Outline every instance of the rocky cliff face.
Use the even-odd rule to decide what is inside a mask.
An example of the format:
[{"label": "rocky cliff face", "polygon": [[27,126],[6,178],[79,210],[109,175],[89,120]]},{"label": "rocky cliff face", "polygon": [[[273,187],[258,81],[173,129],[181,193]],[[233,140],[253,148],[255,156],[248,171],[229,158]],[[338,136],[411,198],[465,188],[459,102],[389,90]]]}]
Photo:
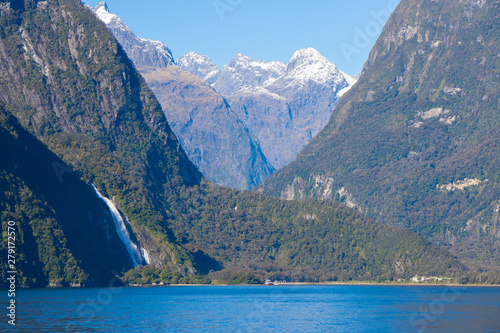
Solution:
[{"label": "rocky cliff face", "polygon": [[137,37],[123,21],[121,18],[114,14],[111,14],[105,2],[100,2],[93,10],[97,17],[103,21],[120,43],[125,50],[128,56],[137,67],[146,66],[152,66],[160,68],[163,68],[174,63],[174,59],[170,50],[161,42]]},{"label": "rocky cliff face", "polygon": [[180,68],[184,68],[210,82],[219,76],[219,68],[205,57],[192,53],[178,59],[179,67],[175,65],[169,50],[161,43],[136,37],[119,17],[110,13],[105,3],[101,3],[92,10],[108,27],[123,47],[159,100],[172,128],[190,159],[208,179],[223,185],[240,189],[251,189],[261,184],[275,170],[263,153],[260,144],[223,98],[206,83]]},{"label": "rocky cliff face", "polygon": [[274,168],[267,160],[260,147],[259,143],[253,136],[245,125],[233,111],[222,96],[200,79],[180,69],[176,66],[170,66],[163,69],[141,67],[140,71],[158,98],[173,130],[179,137],[183,147],[190,158],[209,179],[219,184],[240,189],[251,189],[259,185],[274,172]]},{"label": "rocky cliff face", "polygon": [[336,66],[325,58],[314,49],[304,49],[296,52],[287,65],[279,63],[255,62],[248,58],[239,56],[224,67],[220,76],[213,86],[216,90],[231,96],[227,97],[229,103],[260,141],[264,154],[276,169],[284,166],[293,161],[298,153],[327,123],[332,111],[341,97],[356,81],[336,68]]},{"label": "rocky cliff face", "polygon": [[327,123],[332,111],[342,95],[356,83],[355,79],[344,73],[313,48],[299,50],[295,53],[288,64],[277,62],[257,61],[240,54],[223,67],[220,73],[215,70],[209,58],[190,53],[180,58],[183,63],[198,63],[197,67],[178,64],[185,70],[203,79],[207,76],[196,68],[211,68],[213,73],[207,81],[218,92],[225,96],[229,104],[250,130],[258,139],[265,155],[272,165],[277,169],[293,161],[298,153]]},{"label": "rocky cliff face", "polygon": [[499,171],[498,151],[500,126],[498,110],[500,67],[499,17],[500,9],[498,1],[444,1],[404,0],[399,5],[385,26],[364,67],[359,81],[344,97],[333,113],[326,128],[300,153],[296,161],[270,178],[265,186],[265,192],[280,196],[285,193],[290,198],[290,188],[300,178],[302,185],[300,193],[295,190],[294,197],[320,196],[328,185],[315,179],[332,179],[328,198],[343,201],[347,196],[361,210],[370,216],[388,223],[408,227],[444,247],[449,247],[472,266],[480,264],[487,268],[500,267],[500,241],[496,233],[497,228],[496,212],[500,187],[496,175]]}]

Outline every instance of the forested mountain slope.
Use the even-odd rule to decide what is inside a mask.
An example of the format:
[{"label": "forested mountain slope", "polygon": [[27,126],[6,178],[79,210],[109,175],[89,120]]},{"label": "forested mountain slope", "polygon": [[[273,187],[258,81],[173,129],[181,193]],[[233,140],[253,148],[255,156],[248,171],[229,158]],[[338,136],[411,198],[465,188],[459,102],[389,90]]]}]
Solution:
[{"label": "forested mountain slope", "polygon": [[318,197],[342,202],[381,222],[406,227],[426,237],[435,244],[448,248],[471,266],[498,269],[500,265],[500,135],[499,96],[500,78],[500,2],[495,0],[485,1],[458,1],[402,0],[390,18],[372,51],[357,84],[345,95],[336,108],[327,126],[299,155],[296,161],[276,173],[265,184],[263,192],[285,198]]},{"label": "forested mountain slope", "polygon": [[[17,258],[17,270],[22,278],[19,284],[43,287],[48,285],[77,284],[105,284],[113,277],[112,272],[132,268],[132,264],[119,240],[110,215],[97,198],[93,190],[84,182],[58,157],[47,149],[43,144],[22,128],[15,118],[4,110],[3,105],[0,105],[0,192],[0,207],[3,231],[7,231],[8,221],[15,221],[14,236],[10,241],[16,252],[12,258]],[[2,255],[7,258],[7,240],[2,243]],[[2,260],[2,274],[6,274],[9,270],[6,261]],[[6,282],[6,275],[1,280]]]},{"label": "forested mountain slope", "polygon": [[[6,157],[1,166],[1,214],[4,230],[8,219],[17,222],[21,240],[17,254],[23,285],[63,284],[106,284],[109,276],[126,272],[132,265],[111,227],[109,212],[93,192],[92,184],[120,210],[135,242],[149,254],[149,270],[159,271],[164,280],[201,281],[200,275],[251,274],[260,277],[275,276],[298,281],[312,281],[410,278],[414,275],[441,275],[460,278],[465,272],[463,265],[445,251],[436,248],[420,237],[408,231],[379,224],[343,206],[314,199],[305,201],[287,202],[264,195],[219,187],[206,181],[187,157],[169,126],[157,100],[106,26],[77,0],[50,0],[46,1],[2,2],[0,21],[0,100],[4,102],[6,111],[1,113],[2,154]],[[52,173],[55,160],[59,171]],[[95,228],[96,221],[104,222]]]}]

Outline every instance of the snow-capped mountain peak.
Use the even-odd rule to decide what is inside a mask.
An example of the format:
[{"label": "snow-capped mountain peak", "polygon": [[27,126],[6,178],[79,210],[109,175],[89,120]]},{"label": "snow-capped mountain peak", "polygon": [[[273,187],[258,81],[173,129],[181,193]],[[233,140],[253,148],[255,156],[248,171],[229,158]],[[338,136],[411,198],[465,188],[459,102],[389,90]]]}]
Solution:
[{"label": "snow-capped mountain peak", "polygon": [[109,12],[109,9],[106,3],[107,2],[101,2],[95,6],[93,10],[97,17],[107,25],[111,23],[113,20],[118,21],[123,22],[118,16]]},{"label": "snow-capped mountain peak", "polygon": [[253,60],[253,59],[240,53],[238,53],[236,57],[231,60],[231,62],[252,62]]},{"label": "snow-capped mountain peak", "polygon": [[140,38],[135,35],[123,21],[120,17],[109,12],[109,8],[105,2],[101,2],[91,11],[102,21],[103,21],[124,48],[130,58],[137,67],[146,66],[164,67],[175,63],[171,52],[164,44],[158,41]]},{"label": "snow-capped mountain peak", "polygon": [[220,73],[219,67],[207,56],[194,52],[189,52],[177,59],[176,63],[181,69],[186,71],[200,78],[209,84],[213,84],[217,79]]},{"label": "snow-capped mountain peak", "polygon": [[109,9],[106,2],[102,1],[103,2],[99,2],[94,8],[94,11],[98,11],[103,10],[109,13]]},{"label": "snow-capped mountain peak", "polygon": [[303,48],[294,53],[288,64],[270,61],[258,61],[239,53],[220,70],[209,57],[193,52],[188,53],[177,60],[177,64],[183,69],[211,84],[215,90],[226,96],[230,96],[244,92],[259,95],[266,94],[280,97],[287,96],[303,89],[310,89],[311,85],[320,85],[326,89],[331,89],[332,93],[340,97],[355,84],[357,80],[341,71],[337,67],[314,48]]},{"label": "snow-capped mountain peak", "polygon": [[329,63],[329,60],[320,54],[316,49],[312,48],[305,48],[299,50],[295,52],[289,62],[288,67],[289,69],[293,68],[297,66],[307,66],[311,64],[320,62],[321,63]]},{"label": "snow-capped mountain peak", "polygon": [[224,95],[233,95],[239,92],[251,90],[254,90],[259,87],[267,86],[276,80],[286,72],[286,64],[279,62],[257,61],[247,56],[239,54],[223,67],[218,79],[213,85],[216,90]]},{"label": "snow-capped mountain peak", "polygon": [[319,53],[318,51],[313,48],[305,48],[307,49],[302,49],[295,52],[287,66],[287,76],[293,81],[295,86],[299,82],[306,82],[311,81],[322,84],[330,83],[336,85],[342,85],[342,83],[345,79],[343,73],[341,73],[335,65]]}]

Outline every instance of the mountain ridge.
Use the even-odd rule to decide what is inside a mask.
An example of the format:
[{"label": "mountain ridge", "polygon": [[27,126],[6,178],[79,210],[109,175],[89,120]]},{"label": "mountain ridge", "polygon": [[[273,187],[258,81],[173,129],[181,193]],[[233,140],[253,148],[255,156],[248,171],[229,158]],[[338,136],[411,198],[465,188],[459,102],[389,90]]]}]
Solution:
[{"label": "mountain ridge", "polygon": [[[180,102],[172,93],[170,86],[185,87],[191,84],[196,90],[207,91],[200,83],[185,75],[172,75],[173,69],[162,70],[153,75],[153,67],[131,57],[137,67],[147,79],[154,77],[154,91],[161,101],[168,118],[186,120],[172,123],[172,128],[180,139],[189,156],[208,178],[224,185],[244,189],[251,189],[259,185],[275,170],[293,161],[298,153],[326,124],[331,112],[342,95],[357,81],[343,72],[313,48],[297,50],[288,63],[254,60],[240,53],[220,69],[209,57],[193,52],[188,52],[171,64],[202,79],[218,93],[222,95],[225,105],[212,105],[210,109],[224,110],[233,123],[220,133],[213,133],[204,126],[192,124],[202,122],[201,118],[218,117],[210,110],[200,113],[195,110],[206,108],[205,93],[189,93],[183,90],[187,96],[181,104],[184,110],[182,115],[167,104],[170,99]],[[101,4],[93,10],[102,16],[103,20],[126,49],[131,48],[130,43],[137,39],[121,20],[111,14],[105,5]],[[235,146],[232,142],[238,142],[242,136],[245,143]],[[170,83],[181,78],[187,82]],[[112,23],[111,16],[121,24]],[[219,116],[219,123],[223,123],[223,116]],[[248,165],[255,167],[255,173]]]},{"label": "mountain ridge", "polygon": [[426,237],[434,243],[449,250],[473,268],[500,270],[500,243],[498,235],[498,186],[496,161],[498,148],[498,132],[499,60],[498,56],[499,2],[464,1],[459,3],[448,1],[433,2],[427,1],[405,0],[401,2],[388,21],[370,54],[359,81],[343,98],[332,114],[327,126],[299,154],[296,161],[272,175],[264,185],[264,193],[288,199],[310,197],[341,201],[380,221],[408,228]]},{"label": "mountain ridge", "polygon": [[164,44],[159,41],[137,37],[123,21],[119,16],[110,13],[107,5],[105,2],[101,2],[93,8],[89,7],[95,14],[102,21],[116,33],[117,37],[129,56],[136,66],[154,66],[162,68],[175,63],[172,53]]}]

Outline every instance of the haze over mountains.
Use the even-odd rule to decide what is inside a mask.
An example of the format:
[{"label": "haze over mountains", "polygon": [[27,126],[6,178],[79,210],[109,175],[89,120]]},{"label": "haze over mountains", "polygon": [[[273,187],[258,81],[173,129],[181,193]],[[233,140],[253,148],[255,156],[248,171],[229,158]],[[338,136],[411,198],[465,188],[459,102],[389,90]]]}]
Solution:
[{"label": "haze over mountains", "polygon": [[[108,26],[158,97],[174,131],[178,136],[189,157],[208,178],[224,185],[244,189],[250,189],[260,184],[275,170],[293,161],[298,152],[325,126],[339,98],[357,81],[341,71],[314,49],[297,50],[288,64],[278,62],[256,61],[240,54],[220,70],[209,57],[191,52],[179,58],[171,68],[165,69],[164,64],[173,64],[170,51],[158,42],[145,40],[135,36],[119,17],[110,13],[105,3],[101,3],[94,8],[94,12]],[[160,59],[157,66],[149,62],[165,49],[168,56]],[[205,81],[205,85],[179,70],[179,68]],[[137,50],[143,50],[146,54],[149,46],[151,56],[143,55],[137,56]]]},{"label": "haze over mountains", "polygon": [[[170,126],[158,101],[123,49],[103,22],[77,0],[53,1],[30,0],[23,2],[2,2],[0,9],[0,143],[0,211],[3,227],[11,220],[16,226],[16,251],[19,286],[106,286],[118,276],[128,283],[209,283],[211,279],[229,282],[258,282],[268,278],[298,281],[406,280],[415,275],[445,276],[459,280],[469,272],[449,252],[437,248],[421,237],[404,229],[381,224],[341,204],[315,199],[286,201],[253,192],[236,190],[216,185],[206,180],[190,160]],[[126,227],[129,239],[142,254],[133,259],[115,224],[119,216]],[[6,283],[7,261],[0,261],[1,283]],[[7,244],[1,242],[0,255],[7,259]],[[132,269],[138,262],[151,264]]]}]

